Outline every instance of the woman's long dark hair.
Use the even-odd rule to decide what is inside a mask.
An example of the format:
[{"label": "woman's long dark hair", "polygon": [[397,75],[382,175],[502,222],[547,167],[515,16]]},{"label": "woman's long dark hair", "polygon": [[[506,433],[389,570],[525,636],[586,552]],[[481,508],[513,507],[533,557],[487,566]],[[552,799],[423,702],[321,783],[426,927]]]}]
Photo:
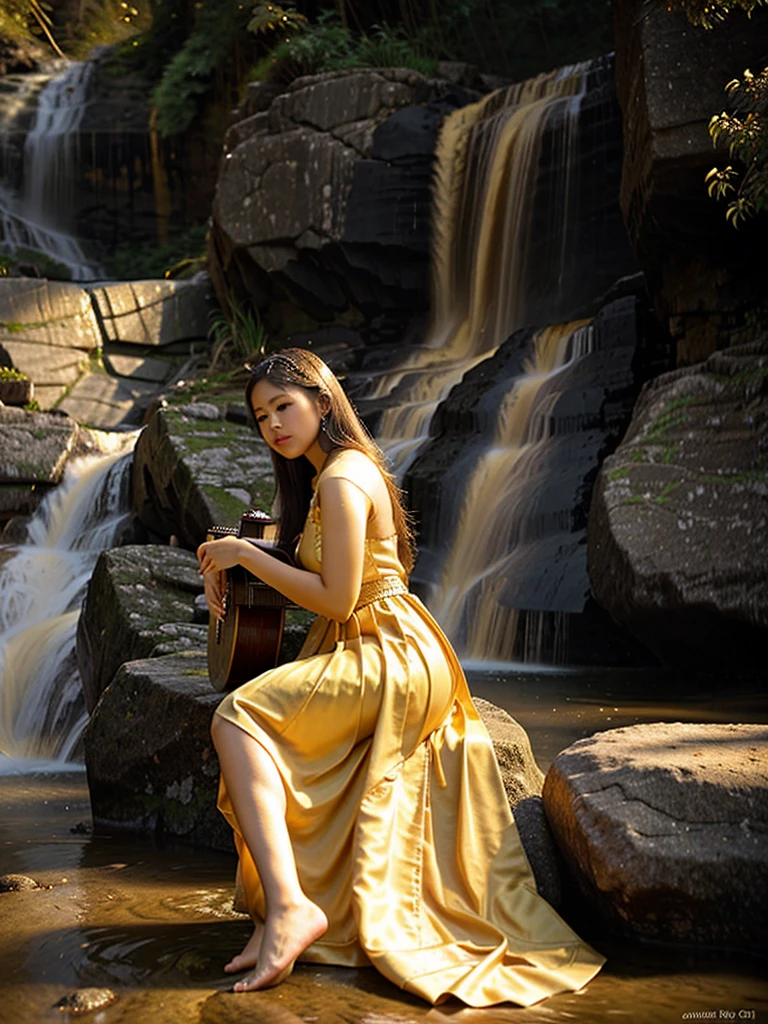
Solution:
[{"label": "woman's long dark hair", "polygon": [[[375,463],[385,479],[392,505],[394,523],[398,538],[398,554],[407,574],[412,570],[414,558],[412,530],[403,504],[401,492],[387,467],[383,453],[367,431],[330,368],[313,351],[292,348],[270,355],[253,368],[245,392],[246,405],[253,416],[252,393],[258,381],[265,380],[279,387],[299,387],[318,398],[327,397],[329,410],[325,417],[324,435],[330,452],[343,449],[360,450]],[[290,460],[269,448],[274,468],[277,494],[276,515],[279,521],[278,544],[291,549],[303,528],[311,500],[315,470],[312,464],[305,456]]]}]

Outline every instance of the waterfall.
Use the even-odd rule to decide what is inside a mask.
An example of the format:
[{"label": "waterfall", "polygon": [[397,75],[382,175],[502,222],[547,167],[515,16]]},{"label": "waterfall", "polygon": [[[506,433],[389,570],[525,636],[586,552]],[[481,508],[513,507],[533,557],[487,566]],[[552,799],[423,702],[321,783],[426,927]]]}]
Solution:
[{"label": "waterfall", "polygon": [[[548,483],[543,453],[552,440],[554,405],[563,393],[563,370],[592,351],[593,327],[586,323],[560,325],[539,331],[534,338],[533,355],[522,375],[514,379],[500,402],[495,432],[475,461],[464,490],[457,530],[438,582],[429,602],[433,613],[467,658],[511,661],[519,645],[517,629],[520,612],[505,600],[505,592],[515,580],[530,573],[540,559],[539,545],[554,527],[570,532],[571,522],[552,523],[536,512]],[[526,661],[542,661],[541,624],[525,641]],[[566,652],[556,644],[551,656],[561,662]]]},{"label": "waterfall", "polygon": [[[542,295],[546,296],[547,323],[555,321],[569,258],[568,230],[576,195],[579,113],[590,81],[590,62],[555,71],[493,93],[479,102],[457,110],[445,120],[438,143],[433,206],[433,319],[424,347],[413,352],[394,372],[379,378],[375,395],[389,398],[377,438],[399,475],[404,474],[428,436],[432,416],[453,385],[480,361],[488,357],[520,326],[541,321]],[[553,167],[558,180],[548,186],[546,215],[551,237],[544,252],[535,228],[542,211],[534,193],[541,170],[542,148],[546,137],[558,155]]]},{"label": "waterfall", "polygon": [[49,81],[39,94],[35,119],[25,141],[19,187],[15,186],[6,169],[0,182],[0,213],[5,247],[11,250],[26,249],[41,253],[69,268],[73,280],[87,280],[105,276],[98,265],[90,259],[73,233],[72,215],[75,208],[75,186],[79,162],[79,129],[86,107],[87,94],[96,65],[91,62],[58,62],[63,70]]},{"label": "waterfall", "polygon": [[419,556],[412,580],[464,659],[565,663],[574,651],[580,660],[602,657],[590,644],[600,613],[589,598],[585,540],[586,501],[600,459],[616,438],[634,385],[634,300],[602,309],[603,298],[620,278],[636,271],[618,203],[621,160],[621,123],[613,89],[611,58],[565,68],[498,91],[450,115],[443,124],[436,152],[432,236],[432,321],[423,345],[411,348],[394,369],[369,378],[359,395],[383,414],[376,437],[406,487],[419,527]]},{"label": "waterfall", "polygon": [[124,449],[134,444],[136,435],[120,435],[113,443],[120,447],[110,455],[75,460],[67,467],[63,482],[47,497],[27,527],[26,542],[15,550],[6,548],[9,556],[0,569],[0,755],[0,771],[6,758],[66,763],[78,756],[80,738],[87,719],[75,655],[75,636],[80,607],[99,552],[118,543],[129,522],[129,486],[132,455]]}]

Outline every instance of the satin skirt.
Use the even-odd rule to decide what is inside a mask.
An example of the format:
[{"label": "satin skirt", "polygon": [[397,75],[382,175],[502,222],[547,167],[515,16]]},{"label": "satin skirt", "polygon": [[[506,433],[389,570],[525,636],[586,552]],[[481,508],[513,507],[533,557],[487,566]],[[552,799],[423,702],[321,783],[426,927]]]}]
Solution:
[{"label": "satin skirt", "polygon": [[[510,1001],[526,1007],[556,993],[582,988],[599,970],[606,958],[580,939],[539,894],[506,799],[491,741],[472,703],[463,672],[447,640],[420,600],[409,594],[381,600],[358,610],[346,624],[317,619],[297,660],[267,672],[236,689],[223,700],[216,712],[246,731],[270,753],[285,783],[288,825],[302,888],[329,918],[329,931],[303,954],[302,961],[349,966],[372,965],[396,985],[437,1005],[453,995],[474,1008]],[[264,897],[255,864],[240,834],[229,793],[222,778],[218,806],[234,829],[242,885],[253,920],[264,918]]]}]

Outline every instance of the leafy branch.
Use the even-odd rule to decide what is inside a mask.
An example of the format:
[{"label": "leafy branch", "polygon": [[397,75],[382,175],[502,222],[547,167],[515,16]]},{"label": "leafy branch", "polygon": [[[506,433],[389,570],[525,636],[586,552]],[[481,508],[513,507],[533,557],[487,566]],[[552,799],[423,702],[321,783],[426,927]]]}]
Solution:
[{"label": "leafy branch", "polygon": [[[705,177],[708,194],[715,199],[731,198],[726,213],[726,219],[735,228],[751,217],[768,208],[768,66],[756,74],[747,68],[741,79],[735,78],[724,87],[733,104],[732,112],[723,111],[709,119],[709,132],[715,146],[721,145],[727,148],[730,157],[742,164],[743,170],[730,165],[723,168],[712,168]],[[768,6],[768,0],[663,0],[668,11],[676,10],[684,13],[691,24],[710,30],[725,21],[732,12],[740,10],[750,17],[757,8]],[[658,0],[645,0],[648,7],[658,6]]]}]

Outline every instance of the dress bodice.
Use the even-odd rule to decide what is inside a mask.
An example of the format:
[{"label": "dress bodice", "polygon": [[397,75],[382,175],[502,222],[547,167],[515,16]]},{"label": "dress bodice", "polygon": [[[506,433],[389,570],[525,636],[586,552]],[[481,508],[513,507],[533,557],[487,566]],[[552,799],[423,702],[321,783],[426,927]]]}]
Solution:
[{"label": "dress bodice", "polygon": [[[406,574],[398,555],[398,537],[396,533],[382,539],[371,535],[372,525],[369,517],[366,534],[362,581],[366,583],[384,576],[398,576],[406,580]],[[296,548],[296,559],[304,569],[320,574],[322,568],[322,519],[321,508],[317,500],[317,489],[314,490],[304,528]],[[324,466],[320,475],[325,479],[329,476],[347,480],[360,487],[334,458],[332,464]]]}]

